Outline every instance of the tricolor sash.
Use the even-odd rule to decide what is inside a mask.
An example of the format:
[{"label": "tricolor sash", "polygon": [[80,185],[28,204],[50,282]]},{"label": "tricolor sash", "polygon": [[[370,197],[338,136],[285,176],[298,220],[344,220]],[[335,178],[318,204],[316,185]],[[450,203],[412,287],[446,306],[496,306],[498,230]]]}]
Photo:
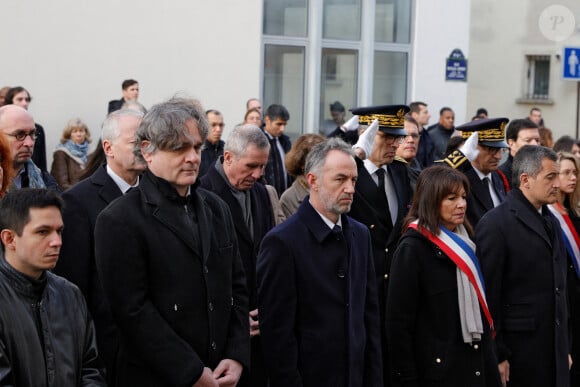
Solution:
[{"label": "tricolor sash", "polygon": [[556,202],[552,205],[547,206],[557,219],[561,228],[564,241],[567,251],[570,256],[578,278],[580,278],[580,237],[571,221],[570,217],[561,204]]},{"label": "tricolor sash", "polygon": [[483,277],[478,260],[472,248],[463,240],[459,236],[447,229],[442,225],[440,225],[441,232],[438,236],[423,228],[419,229],[416,221],[409,224],[409,227],[418,231],[443,251],[457,266],[467,277],[475,290],[481,307],[488,322],[492,333],[492,337],[495,337],[493,320],[487,304]]}]

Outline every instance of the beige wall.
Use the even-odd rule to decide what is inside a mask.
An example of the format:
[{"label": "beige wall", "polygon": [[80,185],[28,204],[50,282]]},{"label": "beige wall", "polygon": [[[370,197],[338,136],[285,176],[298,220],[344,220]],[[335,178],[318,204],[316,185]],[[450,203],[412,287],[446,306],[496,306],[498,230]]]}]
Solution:
[{"label": "beige wall", "polygon": [[3,36],[0,40],[2,63],[0,74],[0,87],[21,85],[27,88],[34,98],[29,108],[34,117],[47,131],[47,153],[50,159],[63,127],[70,118],[77,116],[88,122],[94,138],[98,137],[109,100],[121,98],[121,82],[128,77],[140,81],[140,102],[149,107],[179,92],[200,99],[205,108],[214,108],[223,111],[227,131],[243,120],[246,99],[260,95],[260,45],[262,10],[262,1],[217,0],[207,1],[175,0],[168,2],[147,0],[101,1],[59,0],[44,2],[24,0],[15,2],[3,2],[1,7]]},{"label": "beige wall", "polygon": [[[542,110],[546,125],[553,130],[555,139],[564,134],[575,136],[576,98],[577,82],[562,81],[563,58],[558,59],[556,55],[562,55],[564,46],[580,47],[580,3],[576,1],[561,1],[557,3],[570,9],[575,15],[577,29],[572,36],[561,42],[555,42],[547,38],[541,33],[538,22],[541,12],[555,2],[538,0],[514,0],[510,1],[488,0],[472,0],[470,40],[470,73],[467,102],[468,112],[474,113],[478,107],[486,107],[492,117],[506,116],[511,119],[527,117],[531,107],[538,106]],[[526,55],[550,55],[550,96],[554,105],[528,104],[517,103],[516,100],[522,96],[526,79]]]}]

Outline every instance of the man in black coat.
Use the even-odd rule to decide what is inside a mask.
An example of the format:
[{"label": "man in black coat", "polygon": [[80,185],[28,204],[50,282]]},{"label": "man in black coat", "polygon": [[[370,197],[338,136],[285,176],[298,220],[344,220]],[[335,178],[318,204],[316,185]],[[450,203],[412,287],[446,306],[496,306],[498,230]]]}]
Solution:
[{"label": "man in black coat", "polygon": [[63,233],[63,244],[58,262],[53,272],[69,280],[78,286],[87,300],[88,308],[94,319],[99,350],[107,368],[107,379],[109,386],[114,386],[115,358],[118,347],[118,334],[96,270],[94,236],[95,223],[100,212],[115,199],[121,196],[133,187],[138,186],[138,177],[145,167],[143,163],[137,162],[133,152],[135,133],[144,114],[131,110],[121,110],[111,113],[102,124],[101,140],[107,163],[101,166],[89,177],[73,186],[62,194],[65,204],[63,219],[65,226]]},{"label": "man in black coat", "polygon": [[566,284],[567,262],[566,253],[558,222],[546,206],[556,201],[559,188],[559,170],[556,154],[548,148],[528,145],[521,148],[515,156],[513,166],[514,175],[519,177],[505,202],[485,215],[480,221],[476,230],[476,245],[486,286],[487,299],[497,334],[495,345],[503,381],[509,380],[509,386],[542,387],[546,386],[569,387],[569,359],[568,318]]},{"label": "man in black coat", "polygon": [[509,154],[507,160],[498,168],[506,176],[510,189],[512,186],[512,169],[513,159],[518,150],[525,145],[540,145],[540,137],[538,125],[529,119],[516,119],[511,121],[506,131],[506,140],[509,147]]},{"label": "man in black coat", "polygon": [[115,322],[119,327],[121,339],[117,363],[117,384],[123,386],[180,386],[230,384],[237,383],[244,367],[249,367],[249,342],[248,303],[244,270],[239,254],[235,229],[229,208],[218,196],[196,185],[202,143],[208,133],[208,125],[200,104],[192,100],[175,98],[155,106],[145,115],[136,135],[136,158],[146,161],[147,167],[137,187],[111,203],[97,218],[95,237],[97,267]]},{"label": "man in black coat", "polygon": [[219,111],[212,109],[206,111],[206,116],[210,127],[208,135],[202,147],[201,154],[201,162],[199,170],[199,178],[203,177],[207,172],[224,153],[224,147],[225,143],[221,139],[225,124],[223,116]]},{"label": "man in black coat", "polygon": [[[509,190],[508,178],[498,169],[503,149],[509,148],[505,140],[505,126],[509,120],[505,118],[487,118],[466,123],[456,128],[461,133],[463,138],[467,139],[463,146],[446,157],[443,161],[452,167],[461,171],[466,175],[470,183],[471,188],[467,198],[467,217],[471,225],[475,227],[483,215],[504,201]],[[477,131],[477,137],[469,138]]]},{"label": "man in black coat", "polygon": [[289,137],[283,133],[290,118],[289,114],[286,108],[281,105],[273,104],[268,107],[265,113],[264,120],[264,131],[270,142],[271,147],[268,162],[264,174],[267,184],[274,186],[279,196],[290,186],[293,180],[291,176],[287,173],[285,163],[285,154],[288,153],[292,145]]},{"label": "man in black coat", "polygon": [[407,134],[404,129],[404,116],[410,109],[405,105],[392,105],[352,109],[353,114],[358,114],[360,125],[371,125],[365,130],[372,131],[374,126],[378,125],[372,149],[364,161],[356,157],[358,176],[353,203],[349,216],[364,224],[370,232],[371,237],[381,320],[381,333],[383,358],[384,381],[388,384],[390,379],[385,322],[386,299],[391,262],[398,241],[401,235],[401,225],[411,203],[412,192],[406,165],[399,161],[395,160],[396,150]]},{"label": "man in black coat", "polygon": [[137,80],[132,79],[128,79],[123,81],[122,86],[122,98],[118,100],[113,100],[109,101],[108,106],[108,114],[121,109],[126,102],[133,101],[137,101],[139,96],[139,84]]},{"label": "man in black coat", "polygon": [[366,227],[346,215],[352,203],[357,172],[352,150],[340,139],[330,139],[313,147],[306,160],[305,175],[310,187],[310,192],[294,215],[268,233],[262,243],[257,265],[260,326],[263,346],[271,386],[333,386],[342,387],[383,386],[378,309],[370,237]]},{"label": "man in black coat", "polygon": [[234,219],[240,254],[245,269],[247,286],[249,293],[249,317],[252,352],[250,377],[244,376],[239,385],[256,386],[267,386],[259,333],[259,315],[257,307],[256,268],[256,260],[260,243],[265,235],[274,225],[274,219],[268,193],[264,185],[259,182],[268,159],[270,148],[269,140],[257,126],[249,125],[237,126],[230,134],[226,144],[223,157],[212,165],[205,176],[201,180],[201,186],[216,194],[227,203]]}]

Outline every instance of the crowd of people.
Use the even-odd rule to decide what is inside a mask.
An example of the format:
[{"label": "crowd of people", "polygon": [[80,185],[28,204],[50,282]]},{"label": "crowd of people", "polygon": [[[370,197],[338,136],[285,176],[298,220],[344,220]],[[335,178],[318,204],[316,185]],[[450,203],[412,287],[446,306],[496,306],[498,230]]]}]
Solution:
[{"label": "crowd of people", "polygon": [[318,134],[305,134],[293,141],[283,132],[292,116],[282,104],[272,104],[263,110],[260,99],[248,99],[243,120],[222,140],[226,121],[219,109],[204,109],[199,101],[175,97],[146,109],[138,103],[139,83],[131,78],[122,83],[123,98],[110,102],[94,153],[87,153],[92,133],[80,117],[68,121],[47,172],[44,131],[27,110],[31,96],[24,87],[7,88],[0,113],[0,385],[55,386],[501,386],[575,386],[580,384],[580,347],[573,338],[580,336],[580,232],[579,143],[567,135],[554,142],[536,107],[523,120],[489,116],[480,108],[471,122],[455,127],[453,109],[442,107],[438,123],[431,126],[427,103],[352,108],[348,121],[345,107],[337,101],[330,105],[332,120],[325,121]]}]

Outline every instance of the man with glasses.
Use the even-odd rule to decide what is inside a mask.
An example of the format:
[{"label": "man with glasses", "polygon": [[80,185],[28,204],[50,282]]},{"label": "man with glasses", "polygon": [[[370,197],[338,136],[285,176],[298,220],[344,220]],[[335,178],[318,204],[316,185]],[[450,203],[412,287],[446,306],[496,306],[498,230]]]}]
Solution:
[{"label": "man with glasses", "polygon": [[[488,118],[465,123],[455,129],[462,132],[462,137],[468,139],[463,146],[446,157],[443,161],[451,166],[460,170],[469,178],[471,189],[467,198],[467,217],[471,225],[475,228],[479,220],[484,214],[504,201],[509,190],[508,178],[499,170],[499,165],[502,158],[502,152],[509,147],[505,140],[505,128],[510,119],[504,118]],[[476,137],[471,135],[477,132],[477,143],[473,141]]]},{"label": "man with glasses", "polygon": [[14,105],[7,105],[0,108],[0,129],[7,137],[10,147],[13,159],[13,166],[15,174],[9,189],[32,188],[47,188],[60,192],[60,188],[54,178],[46,171],[40,169],[32,160],[33,149],[37,135],[34,120],[30,114],[24,108]]},{"label": "man with glasses", "polygon": [[414,193],[417,178],[422,169],[422,167],[416,157],[418,150],[420,138],[417,121],[408,114],[404,117],[404,129],[407,134],[404,140],[397,149],[396,155],[395,159],[405,163],[409,176],[412,189]]},{"label": "man with glasses", "polygon": [[404,117],[409,111],[409,107],[404,105],[387,105],[352,109],[353,115],[358,115],[360,126],[370,126],[365,130],[372,131],[374,125],[378,125],[373,144],[365,159],[356,158],[358,175],[350,216],[368,227],[371,237],[378,292],[381,326],[381,336],[383,359],[383,372],[385,385],[389,385],[389,379],[385,322],[385,303],[391,262],[401,231],[402,220],[407,213],[412,195],[408,173],[405,164],[395,159],[397,149],[407,135],[404,129]]}]

